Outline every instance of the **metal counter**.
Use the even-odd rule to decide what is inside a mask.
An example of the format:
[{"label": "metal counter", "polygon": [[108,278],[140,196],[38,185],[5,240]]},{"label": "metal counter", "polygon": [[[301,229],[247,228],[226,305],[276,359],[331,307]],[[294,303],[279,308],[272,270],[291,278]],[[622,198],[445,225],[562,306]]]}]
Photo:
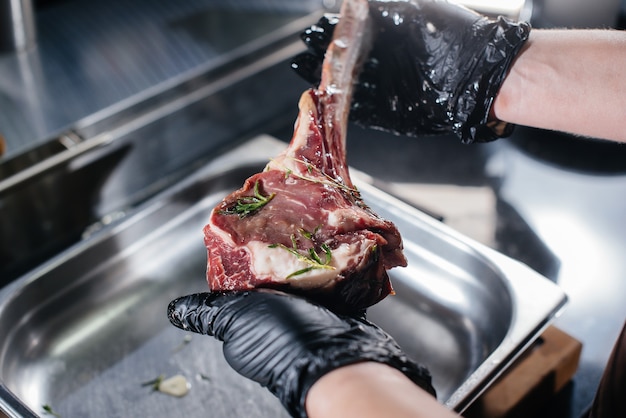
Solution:
[{"label": "metal counter", "polygon": [[[2,248],[36,255],[10,272],[3,271],[0,280],[6,283],[126,215],[128,210],[184,177],[195,168],[261,131],[287,141],[291,135],[297,99],[304,86],[288,69],[288,57],[300,47],[278,41],[279,55],[263,54],[267,59],[257,73],[239,60],[237,77],[225,77],[221,53],[205,41],[213,35],[196,31],[194,18],[219,4],[264,15],[287,9],[291,21],[320,8],[320,1],[220,1],[158,2],[115,0],[111,2],[65,2],[60,9],[48,8],[38,16],[38,48],[23,55],[0,55],[0,132],[10,146],[0,168],[16,173],[5,160],[41,146],[32,156],[35,164],[61,154],[68,158],[23,187],[0,195],[0,216],[13,221],[2,228]],[[555,324],[584,343],[580,367],[572,383],[546,408],[545,417],[578,418],[590,403],[606,361],[626,317],[626,259],[626,224],[622,221],[626,208],[626,148],[593,141],[585,142],[540,131],[518,129],[511,139],[467,147],[450,137],[409,139],[351,127],[348,143],[349,164],[372,176],[377,185],[443,220],[454,229],[486,245],[522,261],[558,284],[571,297],[569,306]],[[176,110],[195,91],[195,106],[175,117],[162,118]],[[126,107],[139,111],[138,125],[124,118]],[[94,137],[101,143],[85,154],[85,141]],[[21,240],[25,234],[41,240],[25,244]],[[244,60],[249,51],[244,49],[237,59]],[[142,136],[132,135],[140,127]],[[65,234],[57,243],[51,240]],[[252,114],[255,109],[266,113]]]}]

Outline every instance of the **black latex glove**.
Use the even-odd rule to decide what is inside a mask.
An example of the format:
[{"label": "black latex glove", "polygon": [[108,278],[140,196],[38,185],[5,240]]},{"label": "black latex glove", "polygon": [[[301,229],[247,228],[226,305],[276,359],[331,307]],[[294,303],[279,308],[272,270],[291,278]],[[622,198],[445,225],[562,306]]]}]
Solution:
[{"label": "black latex glove", "polygon": [[168,316],[173,325],[185,330],[211,335],[224,342],[223,351],[227,361],[235,371],[269,389],[293,416],[306,417],[305,400],[309,388],[325,373],[342,366],[364,361],[372,361],[384,363],[400,370],[418,385],[435,395],[428,371],[407,357],[391,337],[375,325],[360,317],[340,316],[323,307],[293,295],[270,290],[224,293],[204,293],[185,296],[171,302],[168,309]]},{"label": "black latex glove", "polygon": [[[412,0],[408,1],[370,1],[370,14],[373,20],[374,42],[367,61],[363,65],[353,96],[350,119],[361,125],[411,136],[427,134],[454,133],[465,143],[488,141],[511,134],[512,126],[490,118],[490,108],[511,64],[528,38],[530,27],[527,23],[516,23],[502,18],[491,20],[461,6],[437,0]],[[293,59],[292,66],[301,77],[314,84],[319,82],[323,57],[339,17],[335,15],[327,15],[301,35],[309,50]]]}]

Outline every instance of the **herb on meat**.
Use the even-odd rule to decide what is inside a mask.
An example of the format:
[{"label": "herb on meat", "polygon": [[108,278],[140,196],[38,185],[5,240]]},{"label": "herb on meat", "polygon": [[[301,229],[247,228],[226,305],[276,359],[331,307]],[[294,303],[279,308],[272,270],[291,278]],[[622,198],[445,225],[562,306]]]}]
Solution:
[{"label": "herb on meat", "polygon": [[318,226],[317,226],[313,232],[310,232],[303,229],[300,229],[300,231],[301,235],[309,240],[312,240],[314,235],[320,230],[321,226],[322,225]]},{"label": "herb on meat", "polygon": [[[360,194],[356,186],[350,187],[346,185],[309,163],[301,159],[295,158],[291,158],[296,162],[304,164],[307,172],[311,177],[296,173],[292,170],[287,168],[285,170],[285,178],[292,176],[298,179],[337,188],[346,191],[356,199],[361,200]],[[325,180],[320,180],[319,177],[321,177]],[[318,177],[313,177],[314,175]]]},{"label": "herb on meat", "polygon": [[[298,248],[296,237],[292,233],[291,237],[292,247],[290,248],[282,244],[273,244],[268,247],[271,248],[282,248],[295,256],[300,260],[309,265],[302,269],[296,271],[290,274],[286,277],[287,279],[318,269],[327,269],[332,270],[336,268],[330,265],[332,258],[332,253],[327,244],[323,243],[320,247],[323,252],[324,259],[318,254],[314,247],[310,247],[304,255]],[[308,232],[304,230],[301,230],[301,234],[310,241],[317,230],[313,232]]]},{"label": "herb on meat", "polygon": [[256,181],[253,189],[254,195],[250,196],[246,196],[238,198],[236,203],[231,207],[221,211],[219,213],[230,215],[235,214],[242,218],[250,215],[258,211],[275,197],[275,192],[267,196],[263,196],[259,191],[259,181]]}]

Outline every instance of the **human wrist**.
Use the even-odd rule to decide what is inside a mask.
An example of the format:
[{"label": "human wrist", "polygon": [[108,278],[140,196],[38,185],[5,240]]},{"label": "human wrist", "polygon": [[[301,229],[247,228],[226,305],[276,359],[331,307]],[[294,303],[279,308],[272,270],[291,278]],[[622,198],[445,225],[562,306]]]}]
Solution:
[{"label": "human wrist", "polygon": [[499,119],[519,125],[592,137],[616,140],[626,142],[626,132],[623,111],[626,105],[626,83],[619,82],[623,79],[623,69],[626,64],[626,34],[620,31],[585,29],[580,30],[562,29],[540,29],[532,32],[525,48],[516,59],[502,85],[494,102],[494,115]]},{"label": "human wrist", "polygon": [[395,369],[382,363],[372,362],[361,362],[336,369],[323,376],[312,386],[307,395],[306,402],[306,411],[310,418],[324,417],[329,418],[336,416],[359,416],[364,417],[373,412],[368,405],[362,402],[355,402],[355,400],[364,399],[372,400],[385,395],[380,393],[380,386],[390,387],[394,389],[389,395],[396,397],[399,391],[403,391],[410,386],[415,386],[408,378]]},{"label": "human wrist", "polygon": [[356,416],[364,418],[386,416],[418,418],[422,416],[432,418],[438,417],[445,418],[457,416],[437,402],[436,398],[414,383],[400,371],[383,363],[367,361],[353,364],[335,369],[321,377],[309,390],[306,399],[306,411],[309,418],[330,418],[350,416]]},{"label": "human wrist", "polygon": [[[527,58],[528,50],[534,47],[539,30],[532,30],[525,44],[513,61],[494,99],[491,109],[492,119],[514,124],[518,123],[518,119],[520,114],[520,108],[523,108],[525,71],[528,65]],[[531,50],[530,54],[534,53]]]}]

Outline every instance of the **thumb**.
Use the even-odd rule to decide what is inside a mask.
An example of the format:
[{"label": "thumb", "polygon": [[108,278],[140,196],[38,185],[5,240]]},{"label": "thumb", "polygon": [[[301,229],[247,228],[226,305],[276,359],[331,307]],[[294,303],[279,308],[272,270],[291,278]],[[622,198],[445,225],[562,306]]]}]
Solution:
[{"label": "thumb", "polygon": [[213,326],[214,318],[219,307],[214,306],[213,302],[219,295],[205,292],[183,296],[170,302],[168,309],[168,318],[173,325],[183,330],[213,336]]}]

